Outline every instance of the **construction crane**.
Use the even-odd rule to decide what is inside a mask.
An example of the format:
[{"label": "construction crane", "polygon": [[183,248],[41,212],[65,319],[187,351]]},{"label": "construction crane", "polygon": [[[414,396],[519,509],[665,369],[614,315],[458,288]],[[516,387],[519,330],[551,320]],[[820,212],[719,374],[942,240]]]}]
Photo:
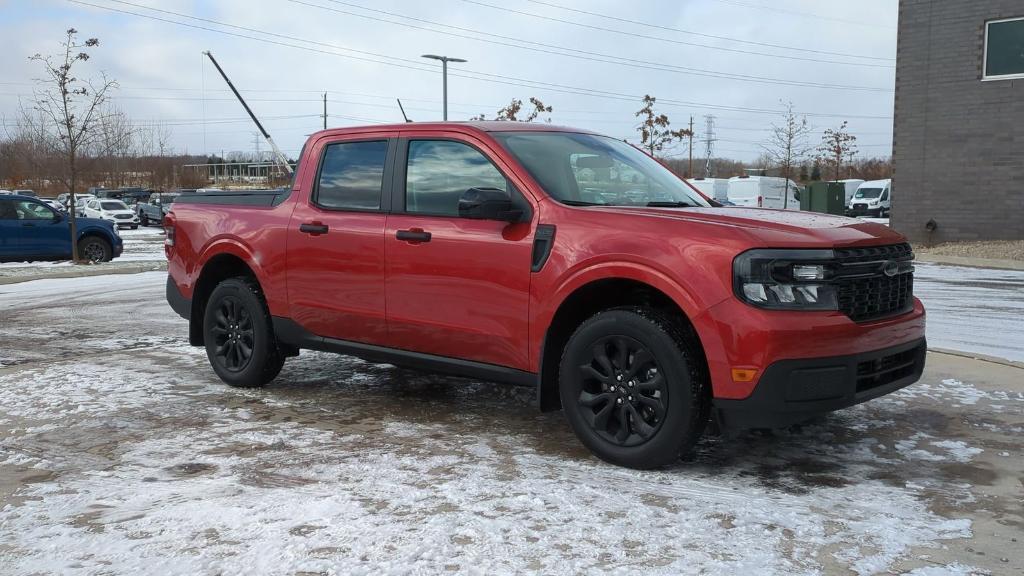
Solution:
[{"label": "construction crane", "polygon": [[287,174],[293,174],[293,170],[286,157],[260,122],[230,80],[210,51],[202,52],[209,58],[255,124],[271,147],[275,161],[282,166]]}]

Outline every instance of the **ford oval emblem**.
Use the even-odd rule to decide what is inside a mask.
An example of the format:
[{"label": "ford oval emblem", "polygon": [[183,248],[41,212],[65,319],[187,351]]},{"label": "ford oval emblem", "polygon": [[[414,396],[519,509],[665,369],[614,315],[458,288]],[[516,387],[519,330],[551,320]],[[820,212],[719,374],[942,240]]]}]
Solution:
[{"label": "ford oval emblem", "polygon": [[882,272],[888,277],[892,277],[896,276],[899,272],[900,265],[897,261],[890,260],[886,262],[883,266]]}]

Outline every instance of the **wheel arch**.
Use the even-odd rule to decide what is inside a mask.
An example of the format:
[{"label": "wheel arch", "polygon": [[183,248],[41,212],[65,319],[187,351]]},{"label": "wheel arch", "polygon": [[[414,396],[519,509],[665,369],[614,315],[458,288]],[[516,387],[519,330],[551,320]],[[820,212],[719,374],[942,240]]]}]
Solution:
[{"label": "wheel arch", "polygon": [[203,322],[207,302],[215,287],[221,282],[229,278],[241,276],[250,277],[260,286],[260,280],[253,267],[241,256],[232,252],[221,252],[209,257],[203,263],[193,289],[191,303],[189,329],[189,341],[191,345],[198,346],[204,345]]},{"label": "wheel arch", "polygon": [[667,279],[642,278],[635,274],[620,274],[592,278],[578,283],[564,293],[548,322],[544,323],[545,329],[539,355],[538,378],[538,398],[540,409],[546,412],[561,409],[558,387],[558,374],[562,353],[569,339],[578,326],[595,314],[604,310],[633,305],[653,308],[666,313],[680,322],[681,329],[692,337],[698,348],[699,358],[706,371],[707,359],[703,344],[690,316],[696,312],[696,303],[678,286],[667,284]]}]

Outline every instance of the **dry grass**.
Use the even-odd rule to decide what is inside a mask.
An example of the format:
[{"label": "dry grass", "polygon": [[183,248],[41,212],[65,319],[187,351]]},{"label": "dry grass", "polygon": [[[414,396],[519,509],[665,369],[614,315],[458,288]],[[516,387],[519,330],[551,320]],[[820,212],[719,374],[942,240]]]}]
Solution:
[{"label": "dry grass", "polygon": [[1018,261],[1024,261],[1024,240],[1017,240],[1013,241],[996,241],[956,242],[946,243],[931,247],[916,246],[914,251],[921,255],[952,256],[974,258],[1009,260]]}]

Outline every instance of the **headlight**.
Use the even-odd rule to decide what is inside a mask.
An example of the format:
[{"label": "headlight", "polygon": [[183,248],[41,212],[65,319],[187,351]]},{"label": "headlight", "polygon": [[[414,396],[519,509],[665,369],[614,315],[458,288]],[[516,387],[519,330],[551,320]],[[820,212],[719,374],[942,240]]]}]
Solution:
[{"label": "headlight", "polygon": [[759,308],[794,310],[838,310],[838,305],[835,287],[829,282],[835,273],[832,264],[834,256],[833,250],[792,250],[758,249],[740,254],[734,261],[734,291],[740,300]]}]

